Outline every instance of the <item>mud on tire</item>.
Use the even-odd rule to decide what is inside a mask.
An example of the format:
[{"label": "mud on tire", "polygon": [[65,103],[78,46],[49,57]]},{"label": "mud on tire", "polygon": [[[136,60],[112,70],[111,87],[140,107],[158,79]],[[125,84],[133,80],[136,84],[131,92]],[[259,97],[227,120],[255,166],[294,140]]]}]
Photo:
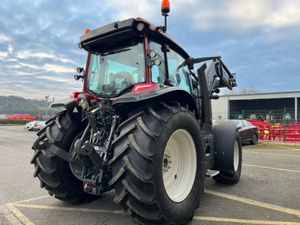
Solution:
[{"label": "mud on tire", "polygon": [[50,192],[48,193],[61,200],[74,203],[77,202],[85,202],[90,201],[96,198],[96,196],[89,195],[84,192],[82,186],[82,181],[78,180],[71,172],[68,162],[50,152],[49,149],[57,146],[63,150],[69,152],[70,147],[75,137],[83,128],[79,118],[76,115],[69,112],[63,112],[46,122],[46,126],[38,133],[38,137],[34,143],[32,148],[34,151],[34,155],[31,162],[35,166],[34,177],[38,177],[41,186]]},{"label": "mud on tire", "polygon": [[[187,109],[176,103],[168,105],[162,102],[151,106],[133,115],[119,126],[117,138],[113,141],[114,155],[110,162],[113,172],[113,176],[109,183],[115,188],[115,202],[120,204],[127,215],[131,215],[139,224],[159,224],[163,225],[176,224],[182,224],[192,219],[194,211],[199,205],[199,200],[203,189],[204,175],[204,156],[203,143],[200,128],[193,114]],[[172,200],[165,188],[163,177],[163,160],[166,144],[173,133],[179,130],[184,130],[188,132],[194,141],[196,152],[196,166],[195,177],[190,190],[184,199],[177,202]]]}]

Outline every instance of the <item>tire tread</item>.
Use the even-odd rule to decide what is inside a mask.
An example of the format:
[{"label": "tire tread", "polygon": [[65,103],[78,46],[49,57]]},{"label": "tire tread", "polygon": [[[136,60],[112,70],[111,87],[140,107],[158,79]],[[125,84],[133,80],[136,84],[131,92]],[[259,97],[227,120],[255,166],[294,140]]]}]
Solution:
[{"label": "tire tread", "polygon": [[[153,162],[154,152],[152,151],[149,152],[145,146],[145,143],[155,142],[160,135],[147,123],[144,121],[152,121],[156,123],[158,127],[158,130],[161,130],[173,115],[177,113],[182,112],[192,115],[193,114],[177,103],[170,105],[163,102],[156,103],[158,104],[148,106],[141,112],[136,114],[122,123],[118,129],[120,133],[113,142],[114,152],[115,155],[109,163],[113,169],[113,176],[110,183],[115,189],[115,195],[114,202],[119,203],[127,215],[130,214],[139,224],[156,224],[167,225],[176,224],[173,222],[168,220],[161,209],[156,198],[153,176],[148,170],[152,171],[155,170]],[[136,163],[136,157],[139,157],[139,163]],[[134,126],[135,129],[127,129]],[[150,189],[151,191],[145,191]],[[125,131],[130,130],[130,132]]]},{"label": "tire tread", "polygon": [[[71,138],[79,132],[80,123],[71,116],[73,116],[70,112],[64,111],[62,113],[58,113],[56,117],[52,118],[46,122],[46,127],[38,133],[38,137],[32,147],[34,153],[31,162],[35,167],[34,173],[33,175],[39,179],[41,188],[48,190],[48,193],[58,199],[72,203],[79,202],[85,202],[90,201],[96,198],[96,196],[92,196],[87,194],[83,191],[79,180],[74,177],[65,161],[47,150],[54,144],[67,151],[70,146],[72,141]],[[69,172],[65,171],[69,169]]]}]

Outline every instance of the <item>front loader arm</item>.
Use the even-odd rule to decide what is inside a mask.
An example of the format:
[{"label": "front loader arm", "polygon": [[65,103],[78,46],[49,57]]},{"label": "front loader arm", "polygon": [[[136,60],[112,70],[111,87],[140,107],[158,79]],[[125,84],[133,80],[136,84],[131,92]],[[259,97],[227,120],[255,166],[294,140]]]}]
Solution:
[{"label": "front loader arm", "polygon": [[211,57],[193,58],[187,59],[185,63],[192,69],[194,68],[194,64],[202,63],[208,61],[212,60],[212,62],[205,71],[205,73],[208,89],[209,94],[213,94],[212,93],[219,88],[227,87],[228,89],[232,90],[233,87],[237,86],[236,81],[235,74],[231,73],[221,59],[221,56],[215,56]]},{"label": "front loader arm", "polygon": [[[222,61],[220,56],[213,57],[193,58],[188,59],[182,64],[188,66],[191,71],[191,74],[196,81],[195,85],[198,86],[198,91],[201,97],[198,101],[198,105],[203,107],[200,107],[200,117],[203,124],[208,124],[210,127],[212,124],[211,117],[212,119],[211,104],[211,99],[217,99],[220,97],[217,95],[220,91],[219,87],[220,88],[226,87],[231,90],[237,85],[235,79],[235,75],[231,73]],[[193,68],[194,70],[194,65],[199,63],[203,63],[197,70],[197,74],[194,73]],[[213,61],[207,68],[205,61]]]}]

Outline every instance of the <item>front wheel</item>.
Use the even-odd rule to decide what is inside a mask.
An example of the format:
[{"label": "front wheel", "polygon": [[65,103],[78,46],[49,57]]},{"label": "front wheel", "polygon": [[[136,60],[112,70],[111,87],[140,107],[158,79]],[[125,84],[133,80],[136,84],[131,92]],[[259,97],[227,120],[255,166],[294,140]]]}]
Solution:
[{"label": "front wheel", "polygon": [[235,184],[239,182],[241,174],[242,168],[242,147],[241,138],[239,134],[236,129],[236,124],[231,121],[222,121],[213,127],[214,141],[214,165],[213,169],[221,172],[213,177],[218,183]]},{"label": "front wheel", "polygon": [[198,206],[201,193],[203,188],[204,176],[204,151],[202,138],[200,128],[193,115],[187,109],[183,108],[178,104],[168,105],[161,103],[149,107],[145,110],[132,116],[119,127],[119,136],[113,141],[114,155],[110,162],[113,172],[113,176],[110,183],[115,189],[115,202],[119,203],[127,214],[132,216],[138,222],[144,224],[159,224],[164,225],[185,223],[192,218],[195,210]]},{"label": "front wheel", "polygon": [[[229,151],[227,151],[224,149],[222,150],[225,150],[225,154],[227,154],[229,158],[225,163],[227,164],[231,164],[230,166],[225,169],[221,169],[219,174],[213,178],[219,183],[230,184],[235,184],[239,182],[241,174],[242,166],[242,145],[240,136],[237,133],[234,137],[233,142],[230,141],[230,138],[227,143],[224,143],[223,148],[227,147]],[[233,147],[230,147],[230,143],[234,143],[231,146]]]}]

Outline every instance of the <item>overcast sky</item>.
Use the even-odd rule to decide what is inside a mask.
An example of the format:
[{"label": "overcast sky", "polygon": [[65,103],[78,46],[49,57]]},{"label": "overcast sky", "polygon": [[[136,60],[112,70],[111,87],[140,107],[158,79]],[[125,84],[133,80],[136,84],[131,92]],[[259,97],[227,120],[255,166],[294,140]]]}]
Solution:
[{"label": "overcast sky", "polygon": [[[73,80],[76,66],[84,66],[86,52],[76,47],[80,37],[86,28],[94,29],[114,21],[135,17],[143,17],[158,25],[162,24],[163,19],[160,14],[160,0],[91,0],[87,1],[71,0],[2,0],[0,6],[0,95],[21,95],[32,98],[42,98],[46,95],[59,98],[70,95],[72,91],[81,90],[82,83]],[[237,74],[239,89],[252,88],[262,92],[300,90],[300,0],[294,0],[217,0],[213,1],[205,0],[171,0],[171,9],[168,31],[188,52],[193,57],[216,55],[221,55],[229,68]]]}]

